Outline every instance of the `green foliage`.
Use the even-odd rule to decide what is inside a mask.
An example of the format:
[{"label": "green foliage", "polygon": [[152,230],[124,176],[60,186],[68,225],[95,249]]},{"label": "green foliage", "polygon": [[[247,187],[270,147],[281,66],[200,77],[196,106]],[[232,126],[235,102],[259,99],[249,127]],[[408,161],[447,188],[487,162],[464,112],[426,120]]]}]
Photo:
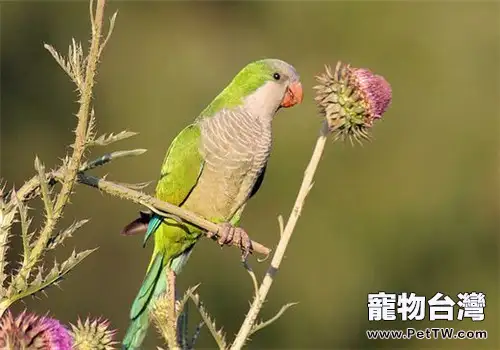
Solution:
[{"label": "green foliage", "polygon": [[[2,281],[0,288],[0,317],[14,302],[43,291],[48,287],[55,285],[96,249],[91,249],[78,252],[74,251],[61,263],[54,262],[53,267],[47,272],[42,263],[47,252],[56,248],[89,220],[79,220],[61,232],[56,232],[56,227],[63,215],[63,210],[69,201],[73,187],[77,180],[77,174],[84,165],[89,168],[104,164],[103,160],[86,163],[83,155],[88,145],[106,145],[136,135],[130,132],[123,132],[94,140],[93,130],[95,122],[95,111],[91,108],[92,90],[97,63],[111,32],[117,14],[111,18],[110,30],[105,41],[101,43],[102,17],[105,2],[99,0],[94,14],[93,5],[91,1],[92,37],[88,54],[84,54],[82,45],[72,40],[67,58],[60,54],[51,45],[44,46],[76,85],[79,96],[79,105],[78,120],[72,154],[65,157],[59,169],[48,173],[39,158],[35,157],[34,165],[36,172],[35,176],[18,189],[12,189],[8,194],[2,189],[0,221],[0,243],[1,247],[0,266]],[[6,254],[16,213],[19,218],[21,229],[22,259],[18,264],[18,268],[7,277],[5,269],[8,264]],[[30,225],[34,219],[28,213],[28,202],[38,197],[43,201],[44,214],[41,227],[30,233]],[[141,154],[143,150],[119,152],[116,157]],[[61,184],[61,189],[56,193],[54,185],[58,180]],[[106,162],[114,157],[106,157]]]}]

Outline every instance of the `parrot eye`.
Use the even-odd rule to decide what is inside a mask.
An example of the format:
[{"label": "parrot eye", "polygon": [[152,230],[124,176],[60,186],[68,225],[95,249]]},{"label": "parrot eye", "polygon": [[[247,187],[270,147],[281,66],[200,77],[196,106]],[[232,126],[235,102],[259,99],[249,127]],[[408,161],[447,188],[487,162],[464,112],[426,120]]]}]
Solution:
[{"label": "parrot eye", "polygon": [[281,77],[279,73],[275,73],[274,72],[273,77],[275,80],[280,80]]}]

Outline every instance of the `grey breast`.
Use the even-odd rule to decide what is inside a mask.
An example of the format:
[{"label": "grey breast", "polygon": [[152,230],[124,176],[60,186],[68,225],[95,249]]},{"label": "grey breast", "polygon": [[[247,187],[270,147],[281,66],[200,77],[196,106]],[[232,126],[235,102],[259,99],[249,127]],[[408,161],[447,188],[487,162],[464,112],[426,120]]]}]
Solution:
[{"label": "grey breast", "polygon": [[205,162],[202,174],[195,189],[194,189],[185,205],[189,209],[209,219],[218,219],[229,220],[240,206],[246,202],[256,180],[267,163],[271,148],[271,126],[264,123],[259,119],[238,108],[239,109],[223,109],[213,117],[199,120],[202,132],[200,150],[204,156]]}]

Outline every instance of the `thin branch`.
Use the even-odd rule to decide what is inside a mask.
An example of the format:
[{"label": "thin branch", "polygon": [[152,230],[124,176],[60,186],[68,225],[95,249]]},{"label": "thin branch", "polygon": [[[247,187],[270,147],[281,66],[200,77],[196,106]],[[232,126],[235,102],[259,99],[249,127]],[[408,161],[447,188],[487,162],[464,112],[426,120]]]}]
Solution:
[{"label": "thin branch", "polygon": [[284,229],[269,268],[260,286],[259,291],[255,297],[243,323],[231,347],[232,350],[239,350],[245,345],[246,341],[251,333],[258,315],[274,280],[274,276],[279,268],[298,219],[301,213],[304,202],[311,188],[313,182],[313,178],[323,153],[328,133],[328,126],[324,124],[318,137],[314,151],[304,175],[304,177],[291,214]]},{"label": "thin branch", "polygon": [[[80,172],[77,178],[78,182],[98,189],[107,194],[132,201],[132,202],[143,205],[163,216],[168,217],[174,217],[176,220],[181,219],[194,225],[204,229],[208,232],[218,232],[219,225],[204,219],[192,212],[155,198],[137,190],[147,184],[130,185],[128,184],[120,184],[85,174],[86,173]],[[81,170],[103,165],[114,159],[125,156],[139,155],[143,153],[143,149],[136,150],[111,152],[95,160],[84,163],[81,167]],[[17,197],[23,202],[28,200],[39,191],[40,185],[39,176],[34,176],[21,187],[17,191]],[[251,241],[252,251],[269,257],[270,249],[256,241]],[[62,181],[63,177],[64,168],[62,167],[54,171],[46,174],[48,182],[55,181]],[[15,199],[12,199],[10,205],[16,205]],[[233,245],[238,246],[237,241]],[[261,259],[258,261],[263,261],[266,259]]]},{"label": "thin branch", "polygon": [[246,258],[243,262],[245,268],[249,274],[251,278],[254,290],[254,295],[258,294],[259,286],[256,275],[252,268],[251,267],[248,263],[247,259]]},{"label": "thin branch", "polygon": [[268,326],[277,320],[291,307],[298,304],[299,303],[293,302],[295,303],[288,303],[282,306],[280,310],[276,313],[276,315],[271,318],[267,320],[254,325],[249,335],[250,336],[260,330]]},{"label": "thin branch", "polygon": [[[106,193],[121,198],[143,205],[154,211],[158,212],[162,215],[167,217],[171,214],[183,220],[201,228],[209,232],[218,232],[219,225],[204,219],[192,212],[153,197],[146,194],[109,181],[82,173],[79,174],[78,181],[80,183],[97,188]],[[269,255],[271,250],[258,242],[251,241],[252,251],[260,254]],[[60,179],[61,175],[57,173],[52,173],[55,178]],[[239,246],[238,242],[234,242],[234,246]]]}]

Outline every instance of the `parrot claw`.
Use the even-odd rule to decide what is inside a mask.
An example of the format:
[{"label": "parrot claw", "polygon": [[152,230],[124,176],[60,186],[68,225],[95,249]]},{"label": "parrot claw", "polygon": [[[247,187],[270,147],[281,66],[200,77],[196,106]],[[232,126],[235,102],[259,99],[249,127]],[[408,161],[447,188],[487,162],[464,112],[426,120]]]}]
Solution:
[{"label": "parrot claw", "polygon": [[[252,248],[251,243],[249,236],[244,229],[239,227],[235,227],[229,223],[222,223],[219,230],[217,234],[218,235],[219,237],[217,241],[221,246],[228,245],[237,245],[241,248],[242,252],[242,260],[246,260],[247,257],[251,251]],[[216,234],[211,232],[208,237],[214,237]]]}]

